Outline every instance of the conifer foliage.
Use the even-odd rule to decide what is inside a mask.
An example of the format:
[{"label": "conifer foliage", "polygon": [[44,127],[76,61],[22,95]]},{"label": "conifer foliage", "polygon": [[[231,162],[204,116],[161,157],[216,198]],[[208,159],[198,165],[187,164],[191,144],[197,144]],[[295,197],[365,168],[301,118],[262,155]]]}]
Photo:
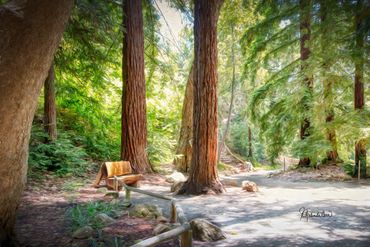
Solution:
[{"label": "conifer foliage", "polygon": [[[369,136],[368,127],[369,113],[365,103],[360,102],[366,93],[362,83],[370,78],[364,67],[368,66],[369,43],[367,38],[369,34],[369,16],[363,13],[369,10],[369,4],[362,1],[263,1],[254,5],[254,11],[259,20],[245,32],[241,40],[245,58],[244,74],[247,79],[256,84],[249,102],[249,113],[255,124],[259,126],[268,155],[272,161],[282,154],[289,154],[300,158],[300,165],[305,166],[319,163],[338,163],[352,159],[356,142],[356,157],[365,157],[365,144]],[[355,111],[351,102],[355,102]]]}]

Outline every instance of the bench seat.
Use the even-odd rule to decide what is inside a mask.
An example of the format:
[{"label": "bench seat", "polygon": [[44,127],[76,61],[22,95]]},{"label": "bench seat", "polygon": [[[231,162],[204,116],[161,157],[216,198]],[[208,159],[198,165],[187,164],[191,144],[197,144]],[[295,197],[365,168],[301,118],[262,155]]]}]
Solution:
[{"label": "bench seat", "polygon": [[[133,174],[131,165],[129,161],[119,161],[115,162],[105,162],[100,168],[93,186],[97,188],[101,187],[99,183],[103,180],[105,181],[105,185],[108,189],[117,190],[121,190],[123,184],[125,184],[136,187],[139,180],[143,178],[142,174]],[[114,184],[116,180],[118,184]]]}]

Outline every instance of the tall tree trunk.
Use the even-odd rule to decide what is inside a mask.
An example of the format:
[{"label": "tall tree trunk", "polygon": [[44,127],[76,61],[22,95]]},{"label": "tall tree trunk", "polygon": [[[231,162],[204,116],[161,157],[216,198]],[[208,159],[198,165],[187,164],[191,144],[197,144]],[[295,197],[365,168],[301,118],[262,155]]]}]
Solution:
[{"label": "tall tree trunk", "polygon": [[[339,158],[339,156],[337,150],[337,141],[335,129],[331,128],[333,127],[328,127],[326,131],[326,136],[331,146],[331,150],[327,152],[327,160],[330,162],[335,162],[333,163],[340,162],[338,163],[342,162]],[[330,124],[334,119],[334,111],[329,109],[326,113],[327,113],[326,118],[326,123]],[[328,87],[331,87],[331,83],[329,83]]]},{"label": "tall tree trunk", "polygon": [[201,0],[195,0],[194,36],[195,34],[194,50],[195,54],[194,59],[194,101],[193,130],[193,150],[192,161],[188,180],[180,190],[179,193],[196,194],[206,193],[210,191],[217,193],[223,192],[223,187],[219,180],[217,170],[217,141],[218,143],[217,117],[217,23],[222,0],[211,0],[207,1]]},{"label": "tall tree trunk", "polygon": [[59,43],[73,4],[72,0],[35,0],[31,1],[11,1],[0,7],[0,28],[1,32],[0,45],[0,126],[0,220],[0,246],[13,246],[17,245],[13,231],[15,220],[16,212],[26,180],[28,152],[28,146],[32,121],[37,104],[38,97],[42,86],[52,62],[54,54]]},{"label": "tall tree trunk", "polygon": [[[354,57],[355,69],[354,95],[354,106],[355,110],[361,111],[363,109],[365,104],[364,99],[364,85],[363,81],[364,57],[363,50],[365,34],[364,36],[364,30],[362,30],[363,21],[364,13],[363,15],[364,10],[362,0],[358,0],[356,8],[355,21],[356,38],[355,43],[355,48],[356,56]],[[358,176],[359,169],[357,168],[361,167],[360,172],[361,177],[366,178],[366,141],[362,139],[357,141],[355,145],[355,168],[354,175]]]},{"label": "tall tree trunk", "polygon": [[[313,81],[312,77],[307,71],[308,64],[306,60],[310,57],[310,53],[309,45],[311,33],[311,20],[310,13],[312,2],[311,0],[300,0],[299,4],[300,6],[300,48],[301,70],[304,77],[303,85],[306,89],[307,95],[304,96],[303,102],[303,106],[305,114],[306,114],[310,111],[309,106],[309,102],[311,98],[310,94],[312,93]],[[308,116],[305,116],[301,125],[300,132],[300,137],[302,141],[309,136],[310,120]],[[309,157],[301,157],[299,161],[299,166],[306,167],[310,165],[310,161]]]},{"label": "tall tree trunk", "polygon": [[182,172],[188,172],[191,164],[192,152],[193,125],[193,115],[194,85],[193,80],[194,78],[193,67],[192,65],[189,75],[186,87],[185,97],[184,97],[182,113],[182,120],[179,140],[176,153],[176,156],[174,160],[174,163],[177,169]]},{"label": "tall tree trunk", "polygon": [[54,66],[52,65],[49,70],[48,75],[44,83],[44,124],[45,130],[48,134],[50,140],[52,141],[56,140],[57,136],[56,115],[56,111],[55,90],[55,81]]},{"label": "tall tree trunk", "polygon": [[234,26],[232,26],[231,29],[232,34],[231,47],[232,70],[231,92],[231,96],[230,101],[228,115],[226,126],[219,146],[218,155],[218,161],[220,161],[220,157],[223,150],[228,133],[229,128],[231,120],[232,111],[234,102],[235,92],[235,85],[236,81],[235,74],[235,53],[234,30]]},{"label": "tall tree trunk", "polygon": [[143,24],[142,5],[141,0],[125,0],[123,3],[123,27],[125,32],[123,42],[123,67],[122,72],[123,76],[122,109],[122,125],[121,148],[121,159],[130,161],[134,172],[139,173],[151,172],[151,168],[149,162],[146,151],[147,145],[147,130],[146,107],[146,90],[144,68],[144,43]]},{"label": "tall tree trunk", "polygon": [[249,158],[253,158],[253,154],[252,143],[252,134],[251,129],[248,125],[248,147],[249,145],[248,152],[248,156]]},{"label": "tall tree trunk", "polygon": [[326,123],[330,126],[326,128],[326,137],[331,145],[331,150],[327,152],[327,161],[331,162],[335,162],[339,159],[337,149],[337,145],[336,132],[334,128],[329,125],[334,120],[333,97],[332,86],[333,88],[333,83],[332,79],[328,78],[330,69],[332,64],[332,58],[329,58],[332,52],[330,44],[332,35],[331,35],[329,27],[331,27],[325,22],[328,21],[328,12],[329,2],[322,0],[320,3],[321,32],[322,33],[321,42],[321,53],[324,59],[322,67],[323,84],[324,94],[324,99],[326,119]]}]

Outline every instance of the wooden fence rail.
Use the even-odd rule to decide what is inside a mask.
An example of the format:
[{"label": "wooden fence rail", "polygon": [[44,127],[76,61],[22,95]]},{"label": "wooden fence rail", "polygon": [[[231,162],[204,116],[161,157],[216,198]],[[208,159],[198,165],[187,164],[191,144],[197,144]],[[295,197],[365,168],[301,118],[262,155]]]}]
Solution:
[{"label": "wooden fence rail", "polygon": [[[145,247],[154,246],[164,241],[171,239],[175,237],[180,237],[180,247],[192,247],[192,231],[189,223],[181,207],[177,203],[175,199],[171,197],[166,196],[156,193],[146,191],[123,184],[123,186],[125,189],[125,201],[130,204],[131,198],[131,191],[147,195],[153,197],[161,199],[170,201],[170,222],[173,223],[179,222],[181,225],[176,228],[158,235],[142,241],[132,246],[133,247]],[[115,181],[116,185],[118,184],[118,181]]]}]

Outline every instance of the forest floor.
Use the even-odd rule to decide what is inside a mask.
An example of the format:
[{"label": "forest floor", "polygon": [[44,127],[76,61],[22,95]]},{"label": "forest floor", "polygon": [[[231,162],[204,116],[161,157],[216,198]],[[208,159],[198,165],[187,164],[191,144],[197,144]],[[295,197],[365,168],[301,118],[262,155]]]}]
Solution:
[{"label": "forest floor", "polygon": [[[234,181],[233,186],[226,186],[226,193],[219,195],[185,196],[175,196],[186,213],[188,219],[199,218],[205,218],[221,227],[227,236],[225,240],[209,244],[205,243],[195,242],[194,246],[370,246],[370,180],[364,180],[360,183],[354,180],[346,181],[319,181],[309,176],[303,179],[292,172],[288,172],[277,175],[279,171],[258,170],[254,172],[244,172],[228,176],[224,175],[220,176],[222,180]],[[33,181],[29,182],[19,210],[16,231],[23,246],[73,246],[77,241],[72,239],[71,220],[68,214],[69,210],[77,205],[82,205],[94,201],[111,201],[100,191],[91,187],[94,177],[93,173],[89,179],[78,178],[66,179],[47,177],[42,183]],[[132,244],[135,240],[150,237],[156,221],[133,217],[121,216],[113,226],[102,229],[108,233],[124,236],[123,240],[127,244]],[[174,196],[170,191],[170,184],[166,182],[163,175],[156,174],[147,176],[141,185],[141,189]],[[133,204],[144,203],[154,204],[162,208],[165,215],[169,215],[169,206],[167,202],[136,193],[132,193]],[[314,212],[325,210],[331,217],[317,217],[301,218],[299,211],[303,207]],[[260,190],[255,193],[246,192],[241,189],[240,184],[245,180],[256,182]],[[313,171],[319,177],[326,176],[324,171]],[[89,246],[89,243],[79,241],[77,246]],[[168,243],[161,246],[176,246],[176,243]]]}]

